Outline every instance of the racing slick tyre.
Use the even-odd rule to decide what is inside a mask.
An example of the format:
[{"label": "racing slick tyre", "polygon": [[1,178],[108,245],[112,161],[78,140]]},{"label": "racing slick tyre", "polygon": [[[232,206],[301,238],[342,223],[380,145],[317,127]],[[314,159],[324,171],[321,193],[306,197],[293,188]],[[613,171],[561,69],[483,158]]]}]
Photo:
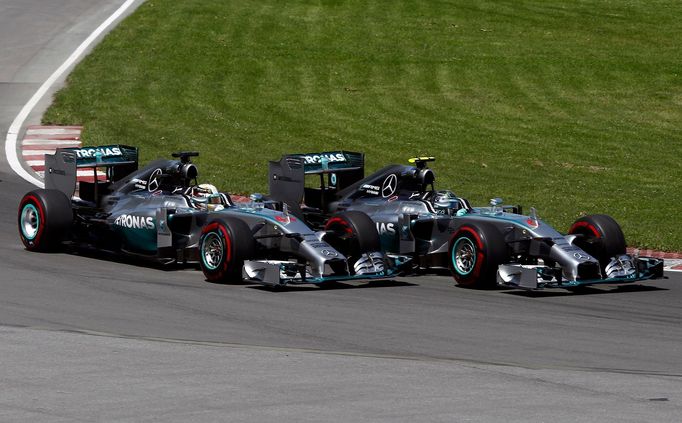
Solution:
[{"label": "racing slick tyre", "polygon": [[377,251],[381,251],[379,234],[374,223],[368,215],[359,211],[346,211],[333,215],[326,223],[324,229],[328,234],[325,238],[326,242],[349,258],[357,259],[363,253]]},{"label": "racing slick tyre", "polygon": [[40,251],[44,252],[56,250],[65,239],[73,222],[73,213],[70,199],[61,191],[50,189],[38,189],[24,195],[19,205],[18,214],[18,225],[20,237],[26,249],[32,251]]},{"label": "racing slick tyre", "polygon": [[245,259],[253,258],[256,248],[255,240],[247,224],[240,220],[233,218],[220,218],[209,221],[202,229],[202,233],[199,244],[200,266],[207,280],[213,282],[238,282],[242,280],[242,269]]},{"label": "racing slick tyre", "polygon": [[449,242],[449,267],[454,278],[458,285],[463,287],[481,289],[488,289],[496,286],[497,271],[499,265],[504,263],[508,258],[507,247],[503,236],[497,228],[493,225],[482,222],[472,222],[463,224],[456,229]]},{"label": "racing slick tyre", "polygon": [[613,257],[626,253],[626,244],[624,235],[620,226],[613,218],[607,215],[599,214],[594,215],[587,215],[576,220],[570,228],[568,233],[572,235],[583,235],[575,239],[574,244],[598,260],[603,271]]}]

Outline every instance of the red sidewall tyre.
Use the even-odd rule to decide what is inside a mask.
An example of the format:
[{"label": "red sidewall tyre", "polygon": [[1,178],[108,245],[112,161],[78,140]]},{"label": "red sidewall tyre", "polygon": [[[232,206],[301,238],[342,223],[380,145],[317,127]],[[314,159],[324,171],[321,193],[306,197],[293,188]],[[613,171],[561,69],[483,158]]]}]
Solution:
[{"label": "red sidewall tyre", "polygon": [[569,234],[583,235],[575,240],[575,244],[589,254],[596,258],[600,263],[603,270],[610,261],[612,257],[624,254],[626,253],[626,243],[624,235],[620,226],[613,218],[607,215],[599,214],[595,215],[587,215],[576,220],[568,231]]},{"label": "red sidewall tyre", "polygon": [[332,236],[327,236],[325,240],[342,253],[347,256],[356,258],[363,253],[381,250],[380,238],[374,223],[368,215],[359,211],[345,211],[337,214],[330,218],[325,225],[325,230],[333,232]]},{"label": "red sidewall tyre", "polygon": [[202,234],[199,244],[200,265],[207,280],[213,282],[238,282],[242,280],[242,269],[245,259],[253,258],[255,250],[255,241],[248,226],[243,221],[233,218],[220,218],[211,221],[202,228]]},{"label": "red sidewall tyre", "polygon": [[20,238],[26,249],[33,251],[48,251],[56,249],[67,236],[73,221],[73,213],[70,199],[60,191],[40,189],[25,194],[19,204],[17,219]]},{"label": "red sidewall tyre", "polygon": [[495,226],[478,222],[480,223],[466,223],[457,228],[450,239],[448,251],[449,265],[453,277],[459,286],[470,288],[485,289],[492,288],[497,285],[496,279],[498,266],[508,259],[507,247],[502,235]]},{"label": "red sidewall tyre", "polygon": [[[19,205],[18,224],[20,237],[26,249],[31,250],[41,250],[43,235],[45,227],[45,215],[44,208],[41,201],[36,196],[31,193],[24,195]],[[34,235],[33,234],[29,235],[23,228],[22,214],[29,211],[26,208],[33,207],[37,213],[37,229]]]}]

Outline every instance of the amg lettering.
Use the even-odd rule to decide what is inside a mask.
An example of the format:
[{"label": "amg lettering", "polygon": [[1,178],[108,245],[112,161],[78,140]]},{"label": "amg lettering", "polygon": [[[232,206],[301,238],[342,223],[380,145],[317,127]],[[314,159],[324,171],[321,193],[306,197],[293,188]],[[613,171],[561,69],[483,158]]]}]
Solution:
[{"label": "amg lettering", "polygon": [[379,195],[380,189],[380,187],[374,185],[366,184],[361,187],[361,190],[364,190],[367,194],[374,195]]}]

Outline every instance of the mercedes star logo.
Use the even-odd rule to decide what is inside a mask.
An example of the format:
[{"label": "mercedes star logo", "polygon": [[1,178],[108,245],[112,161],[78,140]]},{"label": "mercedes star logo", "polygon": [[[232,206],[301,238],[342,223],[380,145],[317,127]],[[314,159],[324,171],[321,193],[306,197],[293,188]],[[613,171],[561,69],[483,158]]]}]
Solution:
[{"label": "mercedes star logo", "polygon": [[339,254],[335,251],[326,249],[321,250],[322,254],[328,257],[337,257],[338,255]]},{"label": "mercedes star logo", "polygon": [[573,254],[575,258],[579,260],[584,260],[582,261],[589,259],[590,257],[586,255],[579,252],[577,252]]},{"label": "mercedes star logo", "polygon": [[383,182],[381,191],[382,197],[386,198],[392,196],[396,190],[397,186],[397,178],[396,174],[390,174]]},{"label": "mercedes star logo", "polygon": [[159,189],[159,178],[162,174],[162,169],[158,168],[153,171],[148,180],[147,188],[149,192],[153,192]]}]

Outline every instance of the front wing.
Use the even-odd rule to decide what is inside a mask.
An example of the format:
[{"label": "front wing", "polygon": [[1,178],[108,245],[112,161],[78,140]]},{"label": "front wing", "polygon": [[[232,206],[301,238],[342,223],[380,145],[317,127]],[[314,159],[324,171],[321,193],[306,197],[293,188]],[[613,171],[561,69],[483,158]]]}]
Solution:
[{"label": "front wing", "polygon": [[638,257],[626,256],[632,261],[632,272],[619,276],[596,279],[568,280],[557,277],[556,272],[546,266],[536,265],[504,264],[499,266],[497,276],[498,285],[515,288],[533,290],[548,288],[574,288],[600,284],[619,285],[654,279],[663,278],[664,263],[662,259],[647,257]]},{"label": "front wing", "polygon": [[[400,275],[406,267],[411,258],[406,256],[396,255],[384,255],[381,260],[381,264],[373,265],[371,256],[376,253],[369,253],[361,266],[357,264],[362,260],[355,264],[355,274],[332,274],[317,276],[311,274],[306,267],[292,261],[264,260],[246,260],[242,270],[242,279],[269,286],[283,286],[291,284],[319,284],[327,282],[333,282],[359,280],[388,279]],[[373,256],[376,261],[377,256]]]}]

